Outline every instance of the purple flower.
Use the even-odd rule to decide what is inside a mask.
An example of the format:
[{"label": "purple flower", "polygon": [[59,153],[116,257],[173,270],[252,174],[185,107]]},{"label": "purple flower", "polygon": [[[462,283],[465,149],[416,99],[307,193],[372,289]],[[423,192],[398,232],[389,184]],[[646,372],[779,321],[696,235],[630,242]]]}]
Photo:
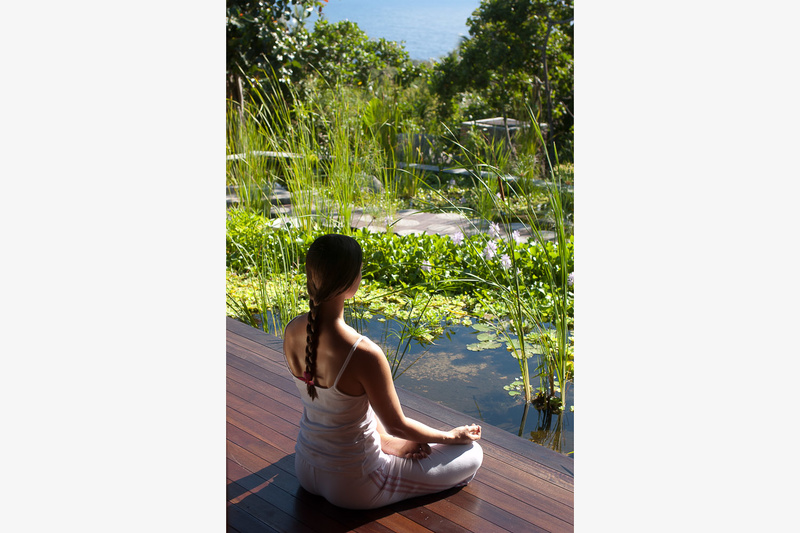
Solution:
[{"label": "purple flower", "polygon": [[512,262],[508,254],[503,254],[501,257],[501,263],[504,269],[508,269],[512,266]]},{"label": "purple flower", "polygon": [[495,241],[489,241],[485,249],[484,250],[484,254],[487,260],[492,259],[496,255],[497,249],[497,245]]},{"label": "purple flower", "polygon": [[427,260],[423,262],[421,266],[421,269],[427,272],[430,272],[432,268],[432,266]]},{"label": "purple flower", "polygon": [[519,230],[514,230],[512,233],[512,237],[514,241],[518,244],[521,244],[525,242],[524,238],[520,234]]},{"label": "purple flower", "polygon": [[573,272],[569,274],[568,279],[568,284],[569,286],[573,286],[574,284],[574,272]]},{"label": "purple flower", "polygon": [[463,241],[464,237],[463,233],[459,232],[460,233],[451,234],[450,237],[453,242],[456,246],[459,246]]},{"label": "purple flower", "polygon": [[499,237],[500,235],[501,230],[500,225],[494,222],[491,222],[489,227],[489,231],[490,237],[495,238]]}]

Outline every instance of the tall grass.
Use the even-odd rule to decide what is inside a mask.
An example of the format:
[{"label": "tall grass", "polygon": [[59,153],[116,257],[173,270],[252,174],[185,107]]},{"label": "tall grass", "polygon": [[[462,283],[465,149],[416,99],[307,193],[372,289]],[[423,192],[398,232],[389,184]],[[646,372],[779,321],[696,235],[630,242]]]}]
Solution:
[{"label": "tall grass", "polygon": [[282,154],[277,160],[281,172],[281,176],[291,196],[293,216],[305,231],[313,229],[314,209],[315,202],[314,195],[319,155],[314,121],[307,119],[311,111],[298,104],[297,109],[292,109],[276,83],[262,85],[258,90],[250,91],[254,96],[253,106],[257,109],[255,116],[260,132],[271,151]]},{"label": "tall grass", "polygon": [[307,305],[300,297],[305,291],[304,284],[298,273],[298,266],[294,258],[300,257],[302,239],[298,239],[290,227],[287,238],[275,238],[272,232],[262,232],[260,245],[255,253],[249,251],[239,243],[231,243],[239,249],[255,287],[254,294],[255,314],[247,297],[236,297],[229,292],[227,296],[228,304],[239,320],[264,331],[282,337],[284,327],[293,318],[305,310]]},{"label": "tall grass", "polygon": [[290,107],[280,89],[275,88],[277,84],[266,84],[258,91],[253,91],[257,99],[253,104],[258,110],[255,116],[259,126],[259,133],[271,150],[286,155],[277,159],[281,176],[291,196],[294,221],[306,231],[321,229],[350,234],[354,206],[375,202],[365,202],[374,191],[373,178],[377,179],[389,194],[389,201],[383,202],[388,209],[394,210],[391,198],[396,196],[394,164],[392,157],[394,139],[383,138],[395,130],[385,123],[369,124],[368,116],[377,121],[390,120],[394,116],[387,111],[378,109],[380,104],[352,96],[353,92],[335,87],[329,87],[310,93],[309,98]]},{"label": "tall grass", "polygon": [[227,170],[226,185],[233,188],[241,206],[257,212],[269,213],[268,194],[271,190],[276,179],[277,168],[274,161],[265,155],[270,148],[266,138],[262,133],[250,107],[243,111],[240,116],[238,105],[230,103],[227,115],[227,131],[226,138],[228,159],[226,163]]}]

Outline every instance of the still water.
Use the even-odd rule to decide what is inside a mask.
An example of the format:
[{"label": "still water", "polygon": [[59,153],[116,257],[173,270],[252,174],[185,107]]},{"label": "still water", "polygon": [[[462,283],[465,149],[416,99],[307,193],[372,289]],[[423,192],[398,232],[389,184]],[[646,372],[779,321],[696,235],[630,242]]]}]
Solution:
[{"label": "still water", "polygon": [[[480,4],[480,0],[380,0],[330,0],[323,6],[323,16],[330,22],[337,22],[347,20],[354,22],[372,39],[384,38],[389,41],[404,42],[404,46],[413,60],[437,59],[456,49],[461,38],[468,35],[467,19]],[[312,28],[316,18],[316,14],[307,27]]]},{"label": "still water", "polygon": [[[448,327],[449,337],[444,335],[434,341],[434,345],[424,346],[413,340],[400,366],[401,370],[417,359],[395,382],[397,386],[522,437],[566,454],[574,451],[574,414],[568,410],[574,403],[574,388],[571,382],[567,389],[567,409],[559,416],[546,417],[531,406],[526,412],[522,400],[511,396],[502,388],[522,375],[517,361],[505,347],[475,352],[466,349],[467,344],[476,343],[477,330],[461,325]],[[400,326],[392,320],[381,322],[377,316],[368,321],[360,321],[355,325],[360,331],[382,347],[389,354],[395,353]],[[529,365],[535,369],[535,359],[529,359]]]}]

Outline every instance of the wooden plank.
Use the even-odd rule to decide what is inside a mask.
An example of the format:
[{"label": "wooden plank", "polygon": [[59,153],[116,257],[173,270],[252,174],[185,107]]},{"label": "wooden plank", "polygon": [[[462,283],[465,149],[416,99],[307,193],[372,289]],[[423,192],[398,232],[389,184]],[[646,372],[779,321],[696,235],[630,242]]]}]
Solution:
[{"label": "wooden plank", "polygon": [[[516,436],[508,432],[483,423],[443,405],[434,403],[411,392],[398,388],[398,395],[404,408],[408,407],[422,413],[427,413],[441,423],[457,426],[470,422],[476,422],[486,427],[493,443],[515,454],[529,459],[570,477],[574,477],[574,459],[541,446]],[[431,403],[437,407],[431,410]]]},{"label": "wooden plank", "polygon": [[270,348],[278,353],[282,353],[282,340],[278,337],[266,333],[241,322],[230,317],[226,317],[226,327],[228,331],[232,332],[241,337],[254,341],[258,344]]},{"label": "wooden plank", "polygon": [[[240,465],[229,460],[227,468],[229,479],[236,479],[235,483],[247,489],[248,498],[257,498],[266,502],[272,507],[291,515],[305,526],[315,531],[331,531],[344,530],[346,526],[321,512],[319,508],[311,502],[298,499],[295,495],[297,491],[287,491],[277,486],[271,487],[272,479],[278,478],[278,473],[267,479],[261,475],[250,472]],[[237,502],[231,499],[232,504]]]},{"label": "wooden plank", "polygon": [[255,481],[261,480],[265,481],[269,480],[271,484],[265,496],[269,500],[273,492],[279,489],[293,496],[298,501],[296,511],[313,516],[318,512],[339,524],[347,530],[357,530],[374,533],[384,533],[391,531],[383,526],[360,520],[357,513],[336,507],[319,497],[312,495],[301,488],[294,475],[293,468],[290,473],[287,468],[293,465],[293,457],[285,457],[276,463],[271,463],[253,454],[247,450],[229,442],[228,447],[228,465],[229,477],[249,472],[254,477]]},{"label": "wooden plank", "polygon": [[461,528],[459,531],[468,531],[476,533],[502,533],[508,530],[497,525],[470,511],[451,502],[449,498],[448,498],[429,503],[425,506],[435,512],[442,516],[446,516],[452,523]]},{"label": "wooden plank", "polygon": [[241,533],[249,533],[259,531],[279,533],[278,531],[238,506],[234,504],[228,504],[227,509],[227,519],[228,531],[233,531]]},{"label": "wooden plank", "polygon": [[551,532],[572,530],[572,513],[565,517],[556,516],[538,506],[536,500],[529,502],[522,501],[513,496],[492,487],[483,482],[478,474],[470,485],[482,500],[522,520],[531,522]]},{"label": "wooden plank", "polygon": [[289,512],[284,511],[274,505],[262,497],[258,497],[235,482],[228,482],[228,496],[229,506],[235,506],[239,509],[247,512],[256,517],[265,524],[278,531],[295,531],[299,533],[315,533],[315,530],[303,524]]},{"label": "wooden plank", "polygon": [[[497,444],[498,432],[503,431],[478,421],[482,426],[482,438],[480,442],[486,455],[496,458],[504,466],[498,465],[498,468],[504,467],[511,471],[516,471],[529,476],[534,476],[548,483],[556,485],[572,493],[574,485],[573,476],[569,473],[555,471],[538,462],[536,457],[526,457],[521,454],[517,454]],[[435,410],[428,407],[428,413],[410,409],[404,406],[404,411],[406,415],[434,427],[451,427],[457,425],[462,425],[470,421],[462,416],[461,420],[451,419],[441,422],[440,417],[434,418],[428,414]],[[527,443],[533,446],[539,446],[533,443]]]},{"label": "wooden plank", "polygon": [[[260,440],[263,444],[276,449],[280,453],[285,454],[293,450],[295,439],[277,438],[276,433],[272,431],[271,427],[249,418],[229,407],[228,419],[229,423],[246,432],[250,435]],[[431,531],[436,531],[445,533],[451,531],[463,531],[464,529],[429,508],[417,507],[418,508],[402,512],[404,516],[414,522],[427,528]],[[417,528],[409,523],[402,522],[404,528],[413,530]],[[326,527],[325,531],[330,530]],[[269,456],[274,459],[273,455]]]},{"label": "wooden plank", "polygon": [[269,385],[271,385],[295,397],[299,400],[296,387],[292,380],[293,379],[285,366],[281,370],[275,369],[265,368],[265,363],[259,364],[248,359],[256,356],[247,352],[243,352],[234,345],[229,344],[227,348],[228,354],[228,365],[232,366],[245,372]]},{"label": "wooden plank", "polygon": [[[296,439],[298,428],[297,423],[299,416],[297,412],[293,410],[286,414],[287,407],[248,388],[229,379],[227,396],[228,400],[228,407],[232,408],[253,419],[264,423],[272,430],[292,439]],[[259,398],[265,400],[260,402]]]},{"label": "wooden plank", "polygon": [[376,510],[350,511],[338,508],[321,498],[308,493],[300,487],[294,472],[294,446],[303,407],[296,386],[285,365],[280,339],[228,318],[227,354],[228,484],[229,499],[228,526],[229,531],[276,531],[289,530],[360,531],[381,533],[406,531],[419,533],[429,531],[446,533],[458,531],[489,532],[518,531],[573,531],[574,460],[401,389],[398,393],[406,415],[435,427],[446,428],[477,421],[483,426],[484,463],[472,483],[463,488],[405,501]]},{"label": "wooden plank", "polygon": [[520,471],[498,460],[491,450],[484,453],[484,461],[480,470],[498,474],[499,478],[492,477],[484,480],[496,488],[514,494],[518,493],[520,487],[524,487],[523,493],[532,492],[525,498],[529,500],[534,497],[543,496],[564,507],[565,512],[574,509],[574,491],[547,482],[541,478]]},{"label": "wooden plank", "polygon": [[474,509],[476,514],[498,527],[515,532],[543,532],[547,530],[539,525],[530,521],[530,516],[524,512],[524,505],[521,510],[522,517],[517,514],[511,513],[499,507],[487,500],[480,484],[474,480],[457,493],[447,499],[459,507]]}]

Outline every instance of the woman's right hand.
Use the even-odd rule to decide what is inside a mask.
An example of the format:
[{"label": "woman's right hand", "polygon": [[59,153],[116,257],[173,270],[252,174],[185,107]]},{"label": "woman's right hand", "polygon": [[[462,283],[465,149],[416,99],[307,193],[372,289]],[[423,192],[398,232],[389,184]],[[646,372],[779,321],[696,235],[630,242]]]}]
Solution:
[{"label": "woman's right hand", "polygon": [[462,444],[467,444],[473,441],[475,441],[481,438],[481,427],[475,423],[471,425],[461,426],[453,429],[450,432],[453,437],[453,443]]}]

